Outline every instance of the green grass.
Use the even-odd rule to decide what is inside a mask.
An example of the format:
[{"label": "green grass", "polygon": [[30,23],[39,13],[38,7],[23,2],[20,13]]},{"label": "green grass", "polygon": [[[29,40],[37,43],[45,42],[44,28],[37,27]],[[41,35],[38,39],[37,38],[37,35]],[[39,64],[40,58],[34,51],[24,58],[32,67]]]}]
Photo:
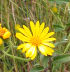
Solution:
[{"label": "green grass", "polygon": [[[69,0],[5,0],[1,0],[0,7],[0,21],[2,25],[3,26],[4,26],[9,29],[12,34],[10,39],[6,40],[4,40],[4,49],[0,51],[0,72],[63,72],[70,71],[70,9],[69,11],[70,7],[70,3]],[[55,35],[53,36],[55,36],[57,40],[54,43],[56,47],[55,46],[55,51],[52,57],[47,56],[47,57],[40,55],[42,54],[36,55],[38,56],[34,59],[36,60],[31,61],[31,60],[24,57],[26,56],[19,51],[17,51],[17,47],[21,42],[15,38],[15,32],[16,34],[15,26],[16,24],[20,24],[22,26],[23,24],[29,27],[29,24],[30,20],[34,21],[35,23],[38,19],[40,22],[40,23],[45,22],[46,26],[49,26],[50,27],[50,31],[55,31]],[[53,7],[56,6],[58,10],[57,14],[56,12],[55,14],[52,10],[52,6]]]}]

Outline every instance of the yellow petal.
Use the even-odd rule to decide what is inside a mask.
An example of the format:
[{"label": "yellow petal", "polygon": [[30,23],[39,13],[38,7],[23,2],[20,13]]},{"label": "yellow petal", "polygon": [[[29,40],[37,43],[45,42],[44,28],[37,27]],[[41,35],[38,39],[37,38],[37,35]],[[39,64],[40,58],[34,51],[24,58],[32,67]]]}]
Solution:
[{"label": "yellow petal", "polygon": [[46,56],[47,56],[47,51],[46,46],[42,45],[38,46],[39,50],[41,53],[42,54]]},{"label": "yellow petal", "polygon": [[33,22],[31,20],[30,23],[31,30],[34,36],[35,32],[35,26]]},{"label": "yellow petal", "polygon": [[47,34],[44,38],[44,39],[48,38],[54,34],[54,32],[51,32]]},{"label": "yellow petal", "polygon": [[1,24],[0,22],[0,26],[1,28]]},{"label": "yellow petal", "polygon": [[31,57],[31,61],[32,60],[36,57],[37,53],[37,51],[36,46],[33,50]]},{"label": "yellow petal", "polygon": [[24,44],[20,44],[17,48],[18,50],[23,48],[24,46]]},{"label": "yellow petal", "polygon": [[52,55],[54,51],[52,48],[47,47],[47,54],[52,56]]},{"label": "yellow petal", "polygon": [[4,33],[3,38],[4,39],[6,39],[10,37],[11,33],[8,31]]},{"label": "yellow petal", "polygon": [[52,55],[54,51],[53,49],[49,48],[49,47],[44,45],[40,45],[39,47],[39,51],[44,55],[47,56],[48,55]]},{"label": "yellow petal", "polygon": [[35,58],[37,54],[37,49],[35,49],[33,56],[32,55],[31,60],[35,59]]},{"label": "yellow petal", "polygon": [[40,34],[43,30],[45,25],[44,21],[40,26],[39,32]]},{"label": "yellow petal", "polygon": [[27,36],[25,33],[24,29],[22,28],[18,28],[18,30],[26,36]]},{"label": "yellow petal", "polygon": [[23,24],[24,31],[28,34],[25,34],[29,37],[32,37],[32,35],[29,29],[29,28],[24,25]]},{"label": "yellow petal", "polygon": [[29,49],[31,48],[32,44],[30,43],[24,43],[24,48],[23,46],[22,53],[23,53]]},{"label": "yellow petal", "polygon": [[38,29],[40,25],[39,21],[37,21],[36,24],[36,28]]},{"label": "yellow petal", "polygon": [[20,29],[20,25],[18,24],[16,24],[15,27],[15,28],[17,31],[19,27]]},{"label": "yellow petal", "polygon": [[42,38],[48,33],[49,29],[49,27],[46,27],[41,34],[40,38]]},{"label": "yellow petal", "polygon": [[0,37],[0,45],[4,44],[3,43],[3,41]]},{"label": "yellow petal", "polygon": [[55,41],[57,39],[55,38],[51,37],[53,38],[48,38],[42,41],[42,43],[46,42]]},{"label": "yellow petal", "polygon": [[38,31],[39,29],[40,24],[38,20],[36,23],[35,30]]},{"label": "yellow petal", "polygon": [[28,33],[22,28],[18,28],[18,30],[26,36],[28,37],[32,37],[28,34],[30,33]]},{"label": "yellow petal", "polygon": [[35,35],[33,36],[38,36],[39,31],[39,27],[40,25],[39,21],[36,22],[35,31]]},{"label": "yellow petal", "polygon": [[20,33],[16,33],[16,37],[20,40],[24,42],[29,42],[29,38],[25,37],[24,35]]},{"label": "yellow petal", "polygon": [[30,57],[31,59],[32,55],[34,57],[37,55],[33,55],[37,53],[35,53],[36,51],[36,46],[31,46],[31,47],[26,53],[26,57]]},{"label": "yellow petal", "polygon": [[54,44],[47,42],[45,43],[41,43],[43,44],[53,48],[55,47]]}]

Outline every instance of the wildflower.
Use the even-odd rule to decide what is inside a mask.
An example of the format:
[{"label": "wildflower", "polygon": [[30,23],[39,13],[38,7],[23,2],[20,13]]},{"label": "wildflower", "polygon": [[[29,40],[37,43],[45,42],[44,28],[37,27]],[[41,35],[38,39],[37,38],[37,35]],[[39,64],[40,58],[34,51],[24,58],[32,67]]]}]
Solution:
[{"label": "wildflower", "polygon": [[1,36],[4,40],[5,39],[9,38],[11,34],[8,30],[9,29],[4,28],[6,27],[1,27],[1,23],[0,26],[0,38]]},{"label": "wildflower", "polygon": [[3,43],[2,39],[0,37],[0,45],[4,44]]},{"label": "wildflower", "polygon": [[51,49],[55,47],[54,44],[50,43],[52,41],[57,40],[53,37],[50,37],[55,33],[53,32],[48,33],[49,29],[49,27],[46,27],[44,30],[45,23],[43,23],[40,25],[39,21],[36,22],[36,26],[31,20],[30,23],[31,30],[30,32],[29,28],[24,25],[23,24],[23,28],[19,27],[21,28],[18,28],[19,32],[16,33],[16,37],[20,40],[24,42],[24,43],[19,45],[17,49],[19,50],[20,48],[22,51],[22,53],[26,53],[26,57],[28,57],[32,59],[32,60],[36,57],[37,53],[37,47],[41,53],[42,54],[46,56],[48,55],[52,55],[54,51],[55,50]]},{"label": "wildflower", "polygon": [[56,7],[53,7],[52,10],[54,13],[58,13],[56,12],[58,11]]}]

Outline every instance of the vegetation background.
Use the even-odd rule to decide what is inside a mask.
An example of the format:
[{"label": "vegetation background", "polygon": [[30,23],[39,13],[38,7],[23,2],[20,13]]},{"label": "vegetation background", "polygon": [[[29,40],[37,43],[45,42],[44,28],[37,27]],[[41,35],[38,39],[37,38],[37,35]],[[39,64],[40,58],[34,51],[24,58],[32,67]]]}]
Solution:
[{"label": "vegetation background", "polygon": [[[4,49],[2,50],[0,50],[0,72],[70,72],[70,1],[68,0],[0,0],[0,21],[2,25],[3,26],[7,28],[11,31],[12,34],[10,39],[4,40]],[[21,43],[21,41],[19,41],[19,40],[15,38],[15,32],[16,34],[15,26],[16,24],[20,24],[22,26],[24,24],[29,27],[29,24],[30,20],[34,21],[35,23],[38,19],[40,22],[40,23],[44,22],[47,24],[45,25],[50,27],[50,31],[55,31],[56,42],[54,43],[56,47],[55,46],[55,51],[52,57],[47,56],[47,57],[44,56],[40,54],[38,54],[35,60],[31,61],[28,59],[26,59],[22,53],[16,49],[19,43]],[[52,8],[56,7],[57,9],[57,10]]]}]

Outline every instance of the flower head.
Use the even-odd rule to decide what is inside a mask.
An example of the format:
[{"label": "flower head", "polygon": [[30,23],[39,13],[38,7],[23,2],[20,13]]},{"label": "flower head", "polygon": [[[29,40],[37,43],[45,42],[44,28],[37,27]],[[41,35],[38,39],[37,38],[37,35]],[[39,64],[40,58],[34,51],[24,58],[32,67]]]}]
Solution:
[{"label": "flower head", "polygon": [[52,10],[54,13],[57,13],[58,11],[56,7],[53,7]]},{"label": "flower head", "polygon": [[36,57],[37,53],[37,47],[41,53],[42,54],[46,56],[48,55],[52,55],[54,51],[55,50],[51,49],[55,47],[54,44],[50,43],[52,41],[57,40],[53,37],[50,37],[55,33],[53,32],[48,33],[49,29],[49,27],[44,28],[45,24],[44,22],[40,25],[39,21],[36,22],[36,26],[31,20],[30,23],[31,30],[30,32],[29,28],[24,25],[23,24],[23,28],[19,27],[18,30],[20,31],[16,33],[16,37],[20,40],[24,42],[24,43],[19,45],[17,49],[21,49],[22,51],[22,53],[26,53],[26,57],[28,57],[32,59],[32,60]]},{"label": "flower head", "polygon": [[4,28],[6,27],[1,27],[1,23],[0,26],[0,38],[1,36],[4,40],[5,39],[9,38],[11,34],[8,30],[9,29]]}]

